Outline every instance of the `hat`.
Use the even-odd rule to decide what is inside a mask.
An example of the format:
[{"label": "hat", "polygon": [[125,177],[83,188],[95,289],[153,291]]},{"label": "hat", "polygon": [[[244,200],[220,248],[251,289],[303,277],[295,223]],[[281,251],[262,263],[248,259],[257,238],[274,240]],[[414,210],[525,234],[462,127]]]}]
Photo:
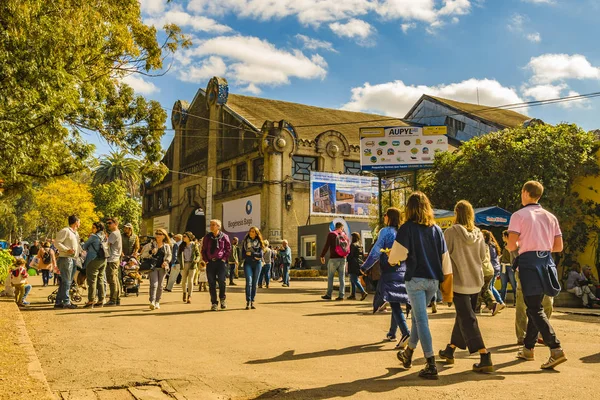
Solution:
[{"label": "hat", "polygon": [[128,223],[124,225],[124,228],[128,228],[133,229],[133,225],[130,223]]}]

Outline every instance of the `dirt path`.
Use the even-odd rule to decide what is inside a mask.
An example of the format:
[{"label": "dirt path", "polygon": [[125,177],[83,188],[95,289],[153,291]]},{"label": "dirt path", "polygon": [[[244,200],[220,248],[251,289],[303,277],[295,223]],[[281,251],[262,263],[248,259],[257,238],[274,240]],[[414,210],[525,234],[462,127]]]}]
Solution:
[{"label": "dirt path", "polygon": [[[149,312],[145,290],[139,297],[125,298],[121,307],[89,310],[53,310],[45,298],[54,288],[34,288],[30,299],[34,305],[22,314],[52,390],[66,397],[84,389],[119,389],[138,386],[155,387],[163,382],[172,392],[166,396],[192,399],[251,398],[302,399],[356,398],[427,399],[487,398],[539,399],[594,398],[600,373],[600,318],[555,313],[552,321],[570,360],[555,372],[540,371],[539,366],[548,356],[547,348],[536,348],[536,361],[527,363],[515,360],[514,309],[508,309],[496,317],[487,314],[481,315],[480,322],[486,343],[491,349],[498,372],[490,375],[478,375],[468,371],[476,358],[460,351],[456,364],[448,369],[440,365],[441,376],[438,382],[423,381],[416,375],[424,362],[421,351],[412,369],[407,371],[401,369],[391,342],[381,342],[389,326],[390,314],[370,315],[370,302],[324,302],[319,299],[326,284],[320,282],[292,283],[292,288],[286,289],[276,285],[267,291],[259,291],[256,310],[246,311],[242,285],[228,289],[230,310],[210,313],[208,293],[194,293],[192,305],[181,304],[181,292],[166,293],[160,310]],[[455,312],[444,306],[431,319],[435,350],[443,348],[449,338]]]}]

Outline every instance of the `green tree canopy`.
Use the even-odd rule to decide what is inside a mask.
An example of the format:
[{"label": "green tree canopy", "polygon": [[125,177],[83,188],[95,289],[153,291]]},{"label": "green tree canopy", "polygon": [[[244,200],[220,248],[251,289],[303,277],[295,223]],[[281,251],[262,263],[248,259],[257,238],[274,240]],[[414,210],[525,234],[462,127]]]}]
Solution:
[{"label": "green tree canopy", "polygon": [[65,175],[83,168],[94,147],[85,142],[82,135],[94,130],[111,144],[145,160],[145,172],[156,178],[156,171],[162,157],[160,141],[165,129],[166,114],[158,102],[145,100],[120,80],[129,73],[146,73],[162,70],[164,57],[182,45],[186,46],[190,44],[175,25],[166,25],[162,45],[158,43],[156,28],[142,24],[139,0],[104,0],[100,2],[89,2],[77,0],[3,0],[0,4],[0,122],[0,178],[5,178],[8,186],[24,177],[46,178]]},{"label": "green tree canopy", "polygon": [[142,183],[141,172],[140,170],[141,166],[139,161],[131,157],[127,157],[127,153],[123,151],[118,151],[104,156],[100,161],[99,165],[94,172],[94,184],[104,184],[118,180],[124,182],[130,194],[137,194]]},{"label": "green tree canopy", "polygon": [[125,182],[117,180],[109,183],[97,185],[92,189],[93,200],[95,205],[95,210],[102,218],[115,217],[119,220],[120,227],[127,223],[132,223],[136,232],[139,232],[139,228],[141,216],[141,204],[137,201],[128,195],[128,191]]},{"label": "green tree canopy", "polygon": [[589,202],[582,202],[573,186],[578,178],[597,175],[600,171],[596,155],[599,145],[593,133],[586,132],[575,125],[563,124],[555,126],[539,124],[527,128],[521,127],[488,134],[471,140],[463,144],[459,150],[453,153],[440,153],[436,155],[434,168],[424,181],[424,190],[430,197],[435,207],[452,210],[458,200],[465,199],[471,202],[474,207],[499,206],[513,212],[521,207],[520,196],[522,185],[529,180],[538,180],[544,185],[545,191],[541,203],[557,215],[563,229],[566,252],[573,254],[583,250],[588,241],[588,236],[597,225],[596,215],[600,216],[600,206]]}]

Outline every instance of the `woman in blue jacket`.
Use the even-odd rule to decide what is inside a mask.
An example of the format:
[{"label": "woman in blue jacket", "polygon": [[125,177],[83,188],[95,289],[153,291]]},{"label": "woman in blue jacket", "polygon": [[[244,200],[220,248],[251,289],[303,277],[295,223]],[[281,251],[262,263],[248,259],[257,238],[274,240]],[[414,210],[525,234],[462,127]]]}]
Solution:
[{"label": "woman in blue jacket", "polygon": [[406,304],[407,315],[410,309],[407,292],[405,286],[404,278],[406,270],[406,266],[404,262],[394,266],[391,266],[388,261],[389,252],[396,238],[398,226],[400,225],[400,211],[396,208],[388,208],[384,216],[384,223],[386,227],[380,230],[377,241],[372,248],[367,259],[361,267],[361,271],[364,275],[378,260],[380,263],[381,273],[381,277],[378,283],[377,290],[373,304],[373,311],[374,313],[388,301],[392,310],[392,317],[390,330],[387,335],[387,339],[391,341],[396,339],[396,331],[399,326],[402,333],[402,338],[398,341],[397,348],[405,348],[410,337],[410,333],[405,316],[402,311],[401,304]]},{"label": "woman in blue jacket", "polygon": [[244,269],[246,284],[246,310],[252,309],[256,309],[254,303],[263,255],[264,243],[260,230],[256,227],[251,227],[242,244],[242,251],[244,262]]},{"label": "woman in blue jacket", "polygon": [[97,222],[92,224],[92,233],[86,242],[81,247],[87,252],[83,267],[86,272],[86,277],[88,288],[88,301],[83,308],[92,308],[96,306],[102,307],[105,296],[105,288],[104,284],[105,276],[106,262],[108,254],[99,254],[102,244],[105,239],[104,226],[103,222]]}]

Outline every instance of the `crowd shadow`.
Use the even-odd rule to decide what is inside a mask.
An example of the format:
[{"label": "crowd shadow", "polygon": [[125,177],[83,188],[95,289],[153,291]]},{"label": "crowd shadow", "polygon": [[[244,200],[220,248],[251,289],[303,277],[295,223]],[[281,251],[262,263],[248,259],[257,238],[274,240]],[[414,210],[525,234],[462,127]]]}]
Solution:
[{"label": "crowd shadow", "polygon": [[295,350],[287,351],[278,356],[267,359],[251,360],[244,363],[252,365],[301,360],[345,355],[393,350],[393,348],[387,349],[385,347],[385,343],[379,342],[374,343],[352,346],[340,349],[331,349],[308,353],[295,354]]},{"label": "crowd shadow", "polygon": [[597,354],[586,356],[585,356],[579,359],[584,363],[600,363],[600,353],[597,353]]}]

